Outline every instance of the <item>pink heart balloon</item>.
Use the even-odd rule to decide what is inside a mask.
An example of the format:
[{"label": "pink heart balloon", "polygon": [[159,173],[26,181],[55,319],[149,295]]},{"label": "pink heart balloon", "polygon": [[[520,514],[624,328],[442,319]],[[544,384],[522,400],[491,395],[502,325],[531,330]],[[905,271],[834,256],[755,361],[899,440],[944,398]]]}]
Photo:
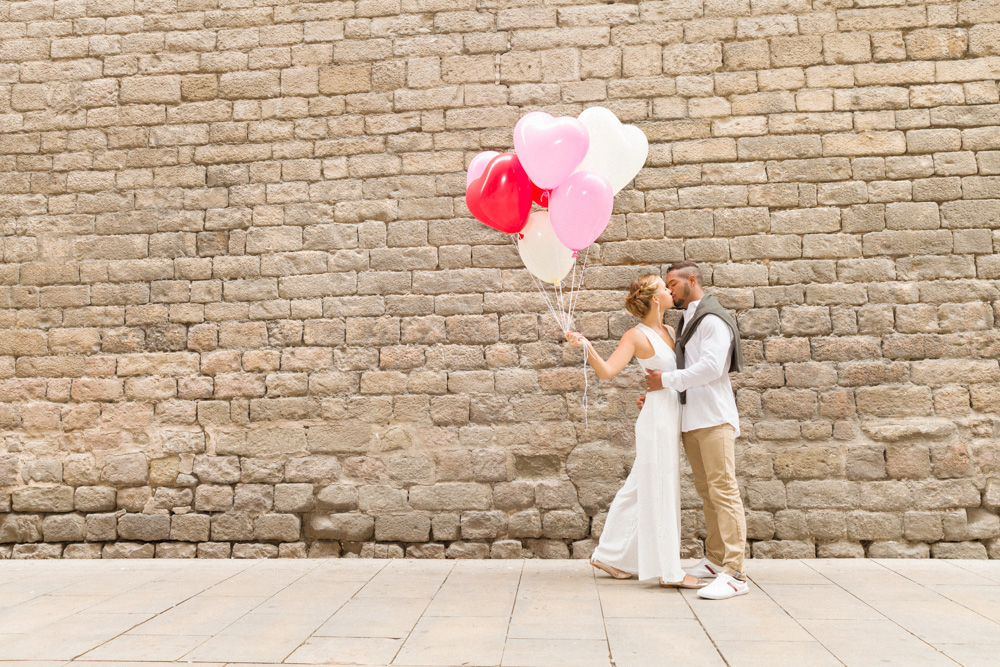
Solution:
[{"label": "pink heart balloon", "polygon": [[556,188],[571,175],[586,155],[589,145],[589,137],[586,127],[578,119],[567,117],[554,118],[545,112],[532,112],[521,118],[515,126],[513,138],[516,153],[532,181],[543,190]]},{"label": "pink heart balloon", "polygon": [[572,174],[562,185],[552,191],[549,202],[550,221],[555,232],[561,243],[575,252],[586,248],[598,238],[607,226],[613,207],[613,190],[607,178],[595,172],[583,171]]},{"label": "pink heart balloon", "polygon": [[467,172],[467,187],[483,173],[491,160],[499,154],[497,151],[486,151],[478,154],[473,158],[469,165]]}]

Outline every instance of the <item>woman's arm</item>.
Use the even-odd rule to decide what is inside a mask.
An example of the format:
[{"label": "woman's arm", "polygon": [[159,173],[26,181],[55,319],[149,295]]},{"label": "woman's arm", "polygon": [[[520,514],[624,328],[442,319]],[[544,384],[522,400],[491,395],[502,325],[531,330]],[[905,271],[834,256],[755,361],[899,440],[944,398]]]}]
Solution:
[{"label": "woman's arm", "polygon": [[567,332],[566,337],[571,346],[584,348],[587,359],[599,378],[608,379],[615,376],[625,368],[635,354],[636,349],[634,336],[638,333],[634,329],[630,329],[622,337],[616,349],[605,362],[583,335],[577,332]]},{"label": "woman's arm", "polygon": [[722,377],[727,373],[733,339],[732,331],[721,319],[713,315],[705,316],[694,335],[700,338],[701,355],[697,361],[683,369],[663,373],[660,378],[661,386],[672,388],[678,391],[685,391],[693,387],[705,385]]}]

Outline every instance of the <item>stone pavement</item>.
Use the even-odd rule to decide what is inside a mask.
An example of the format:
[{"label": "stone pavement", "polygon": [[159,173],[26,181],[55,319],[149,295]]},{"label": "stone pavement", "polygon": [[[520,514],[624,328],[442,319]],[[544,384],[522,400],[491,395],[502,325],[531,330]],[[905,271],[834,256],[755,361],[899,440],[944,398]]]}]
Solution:
[{"label": "stone pavement", "polygon": [[521,667],[629,667],[635,665],[810,665],[995,665],[1000,645],[1000,561],[893,560],[751,560],[752,594],[725,602],[703,601],[691,593],[663,590],[651,583],[613,581],[579,561],[328,560],[128,561],[0,561],[0,666],[57,667],[71,663],[128,667],[176,662],[209,665],[263,664],[470,665]]}]

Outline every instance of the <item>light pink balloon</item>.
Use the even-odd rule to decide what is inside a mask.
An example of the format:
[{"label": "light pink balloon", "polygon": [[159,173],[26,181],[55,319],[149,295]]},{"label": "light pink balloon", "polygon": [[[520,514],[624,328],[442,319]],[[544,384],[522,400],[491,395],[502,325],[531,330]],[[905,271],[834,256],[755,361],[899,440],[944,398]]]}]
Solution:
[{"label": "light pink balloon", "polygon": [[486,151],[478,154],[473,158],[469,165],[467,172],[467,187],[475,180],[482,175],[490,161],[500,153],[494,151]]},{"label": "light pink balloon", "polygon": [[589,145],[589,137],[586,127],[579,120],[569,117],[554,118],[545,112],[532,112],[521,118],[515,126],[513,138],[516,154],[532,182],[542,189],[553,189],[563,183],[574,171],[586,155]]},{"label": "light pink balloon", "polygon": [[575,252],[586,248],[600,236],[609,222],[613,207],[613,190],[607,178],[595,172],[583,171],[572,174],[562,185],[552,191],[549,202],[550,221],[555,232],[561,243]]}]

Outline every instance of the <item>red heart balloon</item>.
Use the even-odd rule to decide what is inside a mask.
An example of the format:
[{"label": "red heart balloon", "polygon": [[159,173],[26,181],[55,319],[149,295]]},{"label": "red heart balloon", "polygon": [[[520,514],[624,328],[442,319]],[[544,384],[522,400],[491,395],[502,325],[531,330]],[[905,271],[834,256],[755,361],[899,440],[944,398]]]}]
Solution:
[{"label": "red heart balloon", "polygon": [[532,199],[535,203],[544,208],[548,207],[551,190],[545,190],[540,188],[533,182],[531,183],[532,193]]},{"label": "red heart balloon", "polygon": [[466,204],[472,214],[483,223],[505,233],[518,233],[524,228],[531,208],[532,197],[531,182],[515,154],[505,153],[492,158],[481,176],[468,185],[466,197]]}]

